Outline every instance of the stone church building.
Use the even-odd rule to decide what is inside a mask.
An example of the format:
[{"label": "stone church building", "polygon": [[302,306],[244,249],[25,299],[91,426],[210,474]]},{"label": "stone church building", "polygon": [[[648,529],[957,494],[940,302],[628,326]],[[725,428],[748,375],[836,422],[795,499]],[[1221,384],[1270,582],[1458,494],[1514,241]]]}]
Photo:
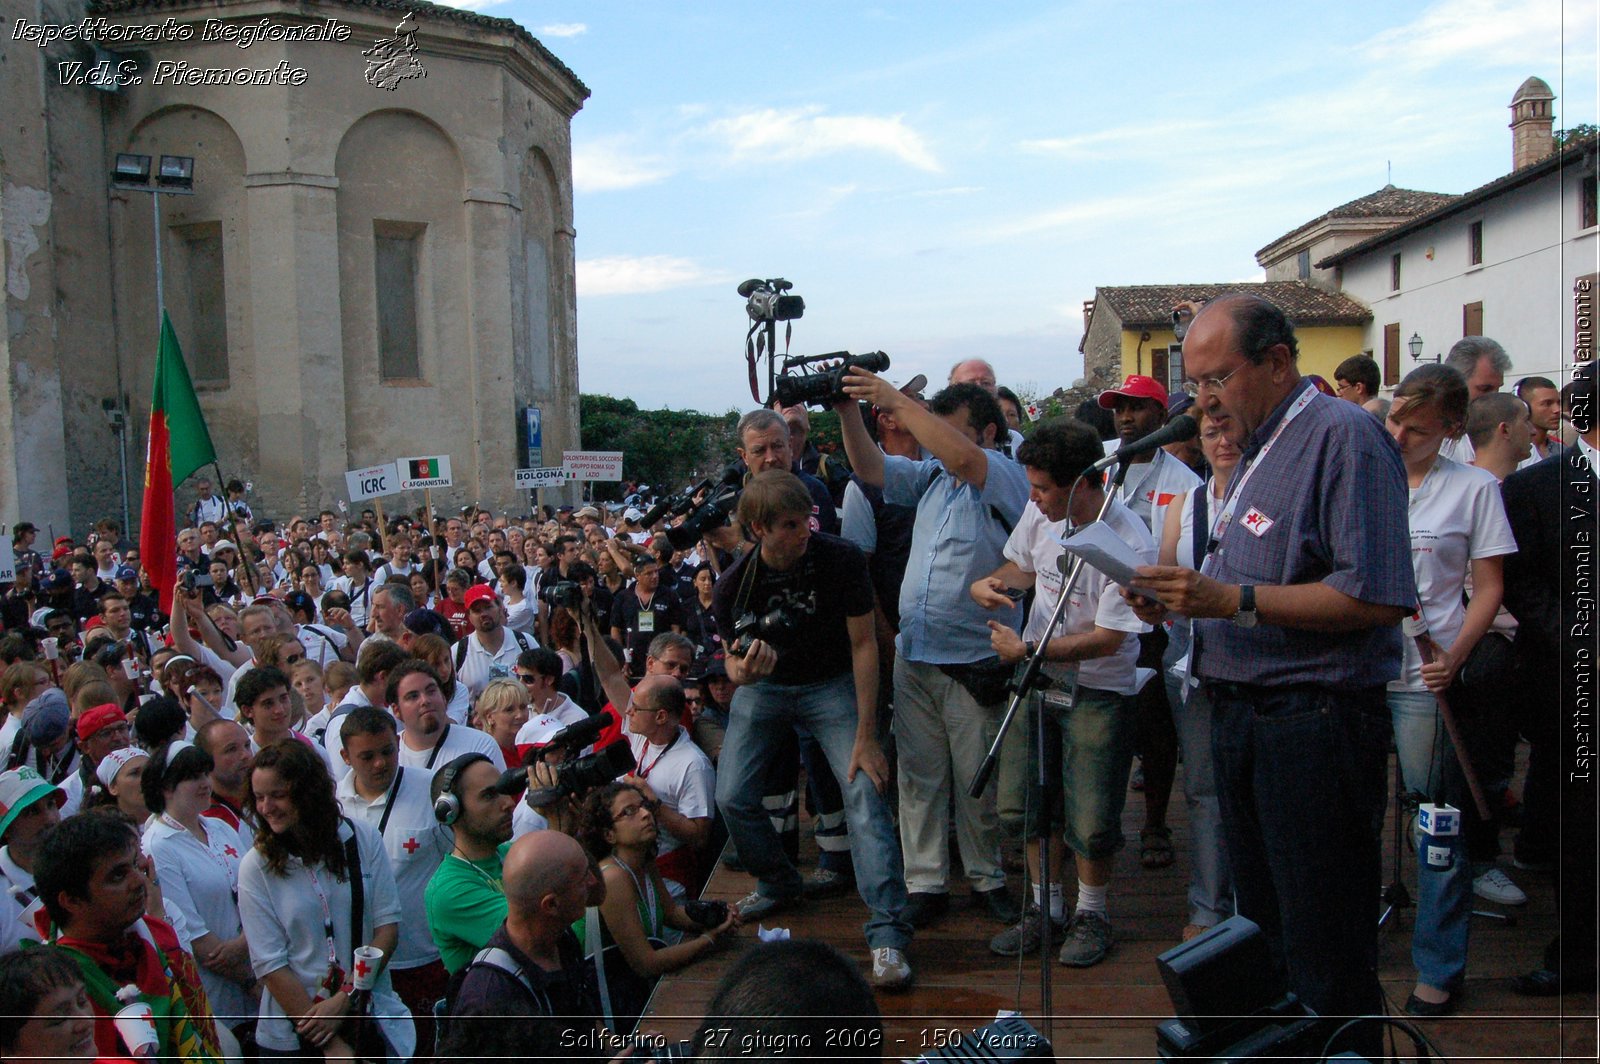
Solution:
[{"label": "stone church building", "polygon": [[[165,298],[226,476],[254,482],[251,503],[276,515],[334,506],[345,494],[344,471],[411,455],[449,454],[455,485],[434,491],[435,503],[527,509],[511,473],[527,462],[526,410],[539,408],[546,465],[579,444],[570,122],[589,94],[575,74],[516,22],[433,5],[393,0],[35,0],[9,9],[0,54],[0,215],[7,329],[0,336],[0,519],[82,534],[94,519],[121,512],[119,442],[125,452],[132,513],[137,520],[158,329],[155,239],[159,238]],[[160,195],[160,234],[154,233],[151,192],[113,189],[111,174],[120,153],[193,158],[193,195]],[[400,495],[390,510],[421,501]],[[125,439],[113,423],[125,411]]]}]

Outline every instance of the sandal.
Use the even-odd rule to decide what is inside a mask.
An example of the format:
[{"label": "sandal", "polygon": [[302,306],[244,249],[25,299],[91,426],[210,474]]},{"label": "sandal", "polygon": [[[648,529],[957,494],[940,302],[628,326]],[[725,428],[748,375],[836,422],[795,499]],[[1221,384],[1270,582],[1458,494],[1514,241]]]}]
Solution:
[{"label": "sandal", "polygon": [[1140,834],[1141,844],[1141,865],[1147,869],[1159,869],[1171,866],[1174,862],[1175,857],[1171,839],[1171,831],[1169,827],[1143,829]]}]

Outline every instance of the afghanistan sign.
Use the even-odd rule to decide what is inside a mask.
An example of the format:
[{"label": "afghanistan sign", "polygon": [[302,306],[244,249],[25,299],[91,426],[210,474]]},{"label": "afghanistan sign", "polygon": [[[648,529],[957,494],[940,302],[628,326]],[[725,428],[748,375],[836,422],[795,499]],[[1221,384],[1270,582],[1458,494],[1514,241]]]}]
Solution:
[{"label": "afghanistan sign", "polygon": [[400,477],[400,489],[405,490],[448,486],[453,483],[449,455],[400,458],[396,462]]},{"label": "afghanistan sign", "polygon": [[351,501],[361,501],[395,493],[400,490],[396,468],[393,463],[345,472],[348,494]]},{"label": "afghanistan sign", "polygon": [[518,490],[533,490],[566,482],[568,475],[566,467],[521,468],[514,472],[515,485]]},{"label": "afghanistan sign", "polygon": [[623,452],[565,452],[563,465],[570,479],[578,481],[605,481],[616,482],[622,479]]}]

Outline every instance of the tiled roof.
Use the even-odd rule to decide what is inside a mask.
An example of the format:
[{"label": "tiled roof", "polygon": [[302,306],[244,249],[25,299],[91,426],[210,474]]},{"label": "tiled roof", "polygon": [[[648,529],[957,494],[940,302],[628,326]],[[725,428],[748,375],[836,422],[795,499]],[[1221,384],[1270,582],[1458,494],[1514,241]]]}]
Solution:
[{"label": "tiled roof", "polygon": [[1554,171],[1583,165],[1586,158],[1591,159],[1600,148],[1600,134],[1575,140],[1540,161],[1523,167],[1475,189],[1453,198],[1447,203],[1340,251],[1316,263],[1317,268],[1330,268],[1348,259],[1463,211],[1469,210],[1478,204],[1536,180]]},{"label": "tiled roof", "polygon": [[1244,292],[1259,295],[1284,311],[1297,326],[1362,325],[1371,320],[1372,314],[1368,308],[1350,297],[1299,281],[1258,282],[1097,287],[1096,294],[1117,316],[1124,328],[1170,328],[1170,311],[1176,303],[1191,300],[1208,300],[1227,293]]},{"label": "tiled roof", "polygon": [[1399,188],[1389,184],[1375,192],[1340,205],[1303,224],[1274,240],[1257,252],[1258,258],[1269,249],[1286,242],[1326,221],[1338,219],[1387,218],[1399,220],[1414,217],[1436,209],[1458,198],[1454,195]]},{"label": "tiled roof", "polygon": [[[315,4],[297,0],[284,4],[296,14],[308,14],[308,8],[319,6],[336,7],[363,7],[395,12],[399,14],[414,13],[426,19],[455,22],[507,33],[528,45],[558,72],[571,80],[581,99],[588,99],[590,92],[577,75],[527,30],[512,19],[492,17],[422,0],[318,0]],[[234,0],[89,0],[88,13],[94,15],[110,15],[152,11],[173,11],[194,8],[206,8],[214,15],[222,15]]]}]

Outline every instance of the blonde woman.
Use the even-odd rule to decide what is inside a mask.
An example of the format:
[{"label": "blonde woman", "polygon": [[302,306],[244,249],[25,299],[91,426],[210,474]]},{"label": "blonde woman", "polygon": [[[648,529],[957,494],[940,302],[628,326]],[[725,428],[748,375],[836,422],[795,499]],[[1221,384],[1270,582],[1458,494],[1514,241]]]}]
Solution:
[{"label": "blonde woman", "polygon": [[507,765],[519,765],[522,761],[516,750],[515,736],[529,718],[529,696],[526,686],[518,679],[500,678],[491,681],[478,698],[475,709],[475,725],[499,744]]}]

